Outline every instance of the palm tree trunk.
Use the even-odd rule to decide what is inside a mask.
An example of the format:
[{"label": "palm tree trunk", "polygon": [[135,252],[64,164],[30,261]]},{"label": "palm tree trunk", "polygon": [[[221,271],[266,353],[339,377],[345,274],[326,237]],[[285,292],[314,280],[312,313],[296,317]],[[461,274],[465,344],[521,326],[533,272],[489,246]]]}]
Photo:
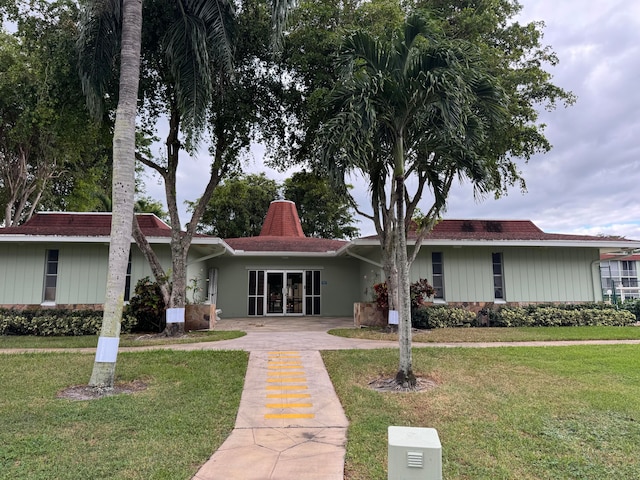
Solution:
[{"label": "palm tree trunk", "polygon": [[94,366],[89,385],[110,388],[114,385],[115,371],[123,306],[127,266],[131,244],[135,183],[135,127],[140,69],[141,33],[142,25],[142,0],[123,0],[123,23],[121,49],[121,66],[118,104],[113,139],[113,178],[112,185],[113,205],[108,274],[103,319]]},{"label": "palm tree trunk", "polygon": [[395,232],[397,240],[397,246],[396,250],[398,279],[397,285],[398,293],[399,324],[398,328],[399,346],[399,369],[396,375],[396,382],[403,385],[413,386],[417,383],[412,368],[411,308],[410,295],[410,282],[408,264],[406,233],[404,228],[405,220],[405,206],[404,201],[405,197],[404,170],[404,151],[403,138],[401,133],[396,140],[394,151],[395,161],[395,172],[396,191],[395,200],[397,209],[396,213]]}]

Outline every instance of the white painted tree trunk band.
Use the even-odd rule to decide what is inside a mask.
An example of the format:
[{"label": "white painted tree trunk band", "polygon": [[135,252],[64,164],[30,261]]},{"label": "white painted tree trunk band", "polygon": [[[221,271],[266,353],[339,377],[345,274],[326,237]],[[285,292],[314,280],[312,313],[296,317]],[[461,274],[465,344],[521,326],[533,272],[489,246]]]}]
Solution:
[{"label": "white painted tree trunk band", "polygon": [[99,336],[98,342],[95,361],[102,363],[115,363],[117,358],[119,342],[119,337],[107,337]]},{"label": "white painted tree trunk band", "polygon": [[168,308],[166,311],[166,324],[177,323],[185,323],[185,308]]},{"label": "white painted tree trunk band", "polygon": [[389,310],[388,315],[388,324],[391,325],[398,325],[399,323],[399,312],[396,310]]}]

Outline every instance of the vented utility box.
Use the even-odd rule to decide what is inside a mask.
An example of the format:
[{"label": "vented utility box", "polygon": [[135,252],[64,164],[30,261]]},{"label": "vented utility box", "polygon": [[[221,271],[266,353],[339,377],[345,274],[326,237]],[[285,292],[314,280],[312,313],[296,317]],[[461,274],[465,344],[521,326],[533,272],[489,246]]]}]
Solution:
[{"label": "vented utility box", "polygon": [[431,428],[388,426],[388,480],[442,480],[442,448],[436,429]]}]

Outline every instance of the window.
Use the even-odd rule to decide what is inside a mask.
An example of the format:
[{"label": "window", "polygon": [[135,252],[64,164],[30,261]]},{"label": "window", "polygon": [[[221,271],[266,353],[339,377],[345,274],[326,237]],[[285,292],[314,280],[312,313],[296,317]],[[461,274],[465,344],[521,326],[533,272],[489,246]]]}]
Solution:
[{"label": "window", "polygon": [[46,250],[46,259],[44,283],[43,301],[49,303],[55,303],[57,282],[58,266],[59,250]]},{"label": "window", "polygon": [[492,253],[493,275],[494,297],[497,300],[505,300],[504,289],[503,262],[502,253]]},{"label": "window", "polygon": [[248,315],[253,316],[264,315],[265,278],[265,272],[261,270],[249,270],[248,309]]},{"label": "window", "polygon": [[305,311],[306,315],[320,315],[320,270],[307,270],[305,273]]},{"label": "window", "polygon": [[125,280],[125,284],[124,301],[127,302],[130,300],[131,294],[131,276],[132,260],[131,262],[132,256],[130,251],[128,262],[126,276]]},{"label": "window", "polygon": [[622,260],[601,261],[600,267],[602,287],[604,296],[608,297],[610,296],[614,298],[621,294],[620,286],[628,288],[624,293],[625,298],[636,298],[640,297],[640,290],[636,290],[638,287],[638,282],[637,265],[636,261]]},{"label": "window", "polygon": [[435,291],[434,298],[437,299],[444,299],[444,281],[443,260],[443,256],[442,252],[432,252],[432,285]]}]

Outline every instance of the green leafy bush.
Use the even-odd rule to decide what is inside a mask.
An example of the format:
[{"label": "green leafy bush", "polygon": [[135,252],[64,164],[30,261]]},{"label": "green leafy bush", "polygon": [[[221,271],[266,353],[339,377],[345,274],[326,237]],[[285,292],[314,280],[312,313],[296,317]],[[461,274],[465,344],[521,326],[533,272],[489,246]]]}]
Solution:
[{"label": "green leafy bush", "polygon": [[[630,305],[629,309],[619,309],[614,306],[600,303],[588,303],[584,304],[562,304],[558,305],[542,304],[519,307],[506,305],[495,309],[485,309],[478,315],[463,308],[444,306],[436,306],[422,307],[412,310],[412,327],[417,328],[441,328],[465,326],[518,327],[547,326],[622,326],[629,325],[637,321],[633,308],[640,308],[636,305]],[[483,323],[483,319],[488,319],[488,323]]]},{"label": "green leafy bush", "polygon": [[640,300],[627,300],[619,307],[630,312],[634,315],[635,315],[636,321],[640,321]]},{"label": "green leafy bush", "polygon": [[488,312],[489,326],[504,327],[545,326],[622,326],[631,324],[635,322],[635,316],[629,311],[604,304],[589,304],[545,305],[530,305],[523,307],[513,307],[507,306]]},{"label": "green leafy bush", "polygon": [[[66,336],[95,335],[99,334],[102,322],[103,312],[91,310],[43,309],[26,310],[0,309],[0,335],[24,335],[47,336]],[[124,315],[121,327],[121,333],[127,333],[131,331],[136,321],[134,317]]]},{"label": "green leafy bush", "polygon": [[153,282],[149,277],[144,277],[137,282],[134,290],[134,294],[125,310],[127,314],[136,318],[137,323],[134,331],[145,332],[162,332],[166,326],[165,309],[165,303],[159,286],[157,282]]},{"label": "green leafy bush", "polygon": [[472,326],[476,319],[476,314],[468,310],[461,308],[442,306],[430,306],[426,307],[421,307],[413,310],[412,315],[412,326],[415,328],[421,328],[426,329],[455,327],[468,326]]}]

